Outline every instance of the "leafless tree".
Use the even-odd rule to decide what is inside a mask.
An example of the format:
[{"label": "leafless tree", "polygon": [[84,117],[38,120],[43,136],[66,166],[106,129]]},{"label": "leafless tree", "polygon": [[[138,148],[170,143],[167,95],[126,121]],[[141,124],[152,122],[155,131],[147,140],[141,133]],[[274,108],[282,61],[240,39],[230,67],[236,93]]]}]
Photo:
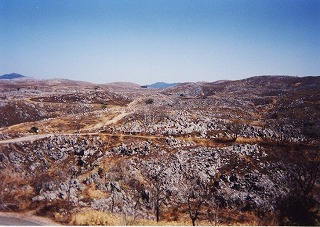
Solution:
[{"label": "leafless tree", "polygon": [[145,201],[145,202],[149,202],[149,197],[146,192],[143,185],[139,180],[135,179],[130,179],[128,183],[128,184],[132,190],[133,200],[132,206],[133,214],[133,221],[135,220],[137,216],[136,212],[139,208],[141,204]]},{"label": "leafless tree", "polygon": [[155,212],[156,221],[159,222],[160,218],[160,216],[161,208],[167,198],[168,199],[172,193],[166,188],[166,184],[164,172],[165,168],[164,164],[159,161],[153,163],[153,169],[149,171],[148,176],[149,179],[151,183],[152,189],[151,191],[152,195],[152,199]]},{"label": "leafless tree", "polygon": [[114,208],[116,204],[116,202],[115,204],[118,194],[118,193],[122,192],[121,191],[117,184],[113,182],[110,182],[111,196],[111,210],[112,214],[114,212]]},{"label": "leafless tree", "polygon": [[305,151],[300,154],[299,154],[287,166],[287,170],[293,180],[294,186],[296,187],[294,188],[298,190],[298,193],[305,197],[310,195],[310,194],[314,188],[316,183],[319,179],[320,175],[320,156],[318,151]]},{"label": "leafless tree", "polygon": [[243,128],[243,125],[241,121],[239,120],[236,120],[232,121],[233,122],[227,124],[226,127],[227,128],[227,132],[231,137],[233,141],[237,141],[236,140],[241,132],[242,132]]},{"label": "leafless tree", "polygon": [[279,213],[280,224],[289,225],[315,225],[318,218],[319,203],[315,197],[318,194],[315,191],[315,186],[318,181],[319,183],[320,169],[320,156],[318,150],[300,150],[296,151],[291,151],[289,155],[287,154],[282,156],[283,165],[287,174],[287,181],[290,192],[286,197],[282,198],[280,205],[280,215]]},{"label": "leafless tree", "polygon": [[186,200],[188,207],[187,211],[194,227],[197,221],[202,213],[202,209],[205,205],[209,205],[209,202],[212,196],[212,193],[210,189],[210,182],[208,179],[204,179],[200,176],[203,176],[195,164],[191,161],[180,166],[183,174],[184,182],[184,188],[183,186],[184,193],[183,193]]}]

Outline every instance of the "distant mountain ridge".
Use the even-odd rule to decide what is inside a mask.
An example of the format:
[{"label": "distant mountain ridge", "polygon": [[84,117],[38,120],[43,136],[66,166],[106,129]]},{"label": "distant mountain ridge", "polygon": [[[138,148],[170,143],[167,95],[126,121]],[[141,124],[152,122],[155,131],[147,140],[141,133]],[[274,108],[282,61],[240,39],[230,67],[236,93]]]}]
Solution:
[{"label": "distant mountain ridge", "polygon": [[297,91],[302,90],[307,90],[311,91],[316,90],[320,87],[320,76],[306,76],[302,77],[290,76],[281,76],[256,76],[238,80],[227,80],[212,82],[193,82],[181,83],[176,86],[167,88],[163,91],[168,94],[174,94],[179,95],[185,97],[205,97],[212,96],[223,93],[226,95],[233,94],[238,94],[240,97],[244,94],[249,94],[252,96],[256,95],[259,96],[278,96],[287,92]]},{"label": "distant mountain ridge", "polygon": [[178,83],[169,83],[161,82],[158,82],[154,83],[150,85],[145,85],[142,87],[154,88],[159,89],[171,87],[180,84]]},{"label": "distant mountain ridge", "polygon": [[12,74],[5,74],[0,76],[0,79],[12,79],[22,78],[26,77],[20,74],[14,73],[10,73]]}]

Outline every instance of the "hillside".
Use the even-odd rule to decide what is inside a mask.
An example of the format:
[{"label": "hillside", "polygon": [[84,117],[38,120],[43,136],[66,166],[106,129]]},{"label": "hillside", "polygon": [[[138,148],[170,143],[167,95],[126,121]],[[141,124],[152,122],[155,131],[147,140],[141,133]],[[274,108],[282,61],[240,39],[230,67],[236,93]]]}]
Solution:
[{"label": "hillside", "polygon": [[146,89],[132,83],[116,83],[99,85],[67,80],[0,80],[0,164],[2,184],[0,184],[0,210],[20,212],[33,211],[38,215],[47,217],[66,225],[302,225],[319,225],[320,177],[320,77],[259,76],[235,81],[184,83],[162,89]]}]

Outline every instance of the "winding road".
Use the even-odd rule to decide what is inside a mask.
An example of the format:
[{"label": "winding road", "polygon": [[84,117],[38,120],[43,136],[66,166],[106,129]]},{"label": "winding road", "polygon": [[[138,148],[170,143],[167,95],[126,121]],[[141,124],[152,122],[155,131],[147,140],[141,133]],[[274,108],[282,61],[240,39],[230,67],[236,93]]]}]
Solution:
[{"label": "winding road", "polygon": [[16,143],[20,142],[33,141],[41,139],[51,137],[49,136],[53,136],[53,134],[39,134],[35,135],[30,135],[22,137],[14,138],[12,139],[2,140],[1,139],[0,144],[2,144]]},{"label": "winding road", "polygon": [[[102,121],[98,123],[93,125],[88,126],[81,130],[90,131],[100,129],[104,126],[117,123],[119,121],[126,116],[131,114],[135,112],[133,107],[137,104],[139,100],[134,100],[133,102],[129,103],[127,107],[123,108],[116,108],[118,113],[117,115],[110,119],[106,118],[100,120]],[[0,140],[0,144],[6,144],[23,142],[27,142],[34,141],[50,137],[55,135],[52,133],[44,133],[42,134],[33,134],[21,137],[15,138],[10,139]],[[98,133],[94,133],[91,132],[87,133],[78,133],[78,135],[87,135],[92,134],[90,135],[96,134],[100,134]],[[60,135],[73,135],[75,134],[65,133],[60,133]],[[14,126],[15,125],[7,127],[10,128]]]},{"label": "winding road", "polygon": [[0,212],[0,226],[59,226],[60,224],[53,221],[47,218],[36,216],[34,215],[30,212],[25,213],[5,212]]},{"label": "winding road", "polygon": [[38,226],[41,224],[32,221],[21,219],[22,218],[6,217],[0,216],[0,225],[3,226]]}]

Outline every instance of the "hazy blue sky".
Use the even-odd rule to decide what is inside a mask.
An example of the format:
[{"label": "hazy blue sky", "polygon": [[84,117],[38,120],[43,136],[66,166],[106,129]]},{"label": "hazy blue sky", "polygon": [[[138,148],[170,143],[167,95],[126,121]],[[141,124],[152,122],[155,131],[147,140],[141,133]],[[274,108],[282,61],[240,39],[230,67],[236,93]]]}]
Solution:
[{"label": "hazy blue sky", "polygon": [[300,0],[231,0],[130,0],[126,1],[118,0],[0,0],[0,74],[15,72],[38,78],[65,78],[102,83],[117,81],[129,81],[141,84],[146,84],[158,81],[174,82],[191,81],[213,81],[225,79],[238,79],[258,75],[320,75],[320,1]]}]

